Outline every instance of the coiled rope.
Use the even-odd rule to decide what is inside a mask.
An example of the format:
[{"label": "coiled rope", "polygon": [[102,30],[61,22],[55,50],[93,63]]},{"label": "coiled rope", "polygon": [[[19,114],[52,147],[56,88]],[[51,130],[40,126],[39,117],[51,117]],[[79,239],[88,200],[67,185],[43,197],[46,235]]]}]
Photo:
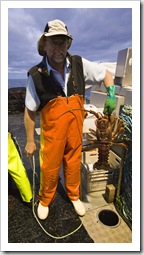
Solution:
[{"label": "coiled rope", "polygon": [[128,105],[124,105],[120,112],[119,119],[122,119],[123,121],[123,125],[125,129],[125,132],[123,136],[123,140],[126,144],[128,148],[128,152],[126,157],[125,162],[123,169],[123,174],[121,184],[121,189],[119,197],[116,198],[116,203],[120,209],[120,210],[125,217],[126,218],[132,222],[132,106]]},{"label": "coiled rope", "polygon": [[81,227],[82,225],[82,221],[81,223],[75,230],[65,235],[61,236],[55,236],[46,231],[46,230],[42,225],[39,220],[35,212],[35,203],[36,205],[35,200],[35,175],[37,175],[35,168],[35,159],[34,155],[30,157],[30,163],[33,173],[33,191],[32,206],[32,210],[34,217],[39,225],[46,234],[52,238],[57,239],[62,239],[67,237],[73,234],[78,231]]},{"label": "coiled rope", "polygon": [[[32,156],[30,156],[30,163],[33,173],[33,194],[32,205],[32,209],[34,217],[39,225],[46,234],[51,237],[55,239],[62,239],[67,237],[75,233],[76,232],[82,227],[83,223],[81,221],[81,224],[73,231],[63,236],[55,236],[46,231],[46,230],[42,225],[39,220],[35,212],[35,203],[36,205],[35,200],[35,175],[37,175],[35,168],[35,159],[34,155]],[[94,114],[94,112],[90,110],[87,110],[83,108],[71,108],[65,112],[58,117],[58,118],[63,115],[67,113],[68,112],[70,112],[76,117],[76,115],[74,113],[75,110],[78,110],[88,112]],[[76,119],[78,123],[77,117]],[[79,133],[81,133],[80,130],[79,131]],[[78,127],[79,128],[79,124]]]}]

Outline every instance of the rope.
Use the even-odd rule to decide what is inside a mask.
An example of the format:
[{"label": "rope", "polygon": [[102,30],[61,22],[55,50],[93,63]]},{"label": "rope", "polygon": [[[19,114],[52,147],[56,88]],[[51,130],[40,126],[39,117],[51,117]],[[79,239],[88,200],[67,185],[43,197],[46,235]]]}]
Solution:
[{"label": "rope", "polygon": [[126,144],[128,148],[128,151],[126,157],[124,161],[122,179],[121,185],[118,196],[116,200],[116,204],[117,204],[121,212],[124,216],[127,219],[132,222],[132,107],[129,105],[124,105],[120,112],[119,119],[122,119],[123,121],[123,125],[125,129],[124,135],[123,136],[123,140]]},{"label": "rope", "polygon": [[[75,230],[65,235],[60,237],[61,236],[54,236],[52,235],[48,232],[46,230],[42,225],[39,220],[36,214],[34,208],[35,210],[35,175],[37,175],[36,171],[35,170],[35,159],[34,155],[29,158],[33,160],[30,160],[31,167],[33,171],[33,194],[32,205],[32,209],[34,217],[39,225],[46,234],[51,237],[55,239],[62,239],[67,237],[73,234],[79,230],[83,224],[82,225],[82,221],[81,223]],[[93,114],[94,114],[94,112],[90,110],[86,110],[83,108],[71,108],[65,112],[58,117],[58,118],[63,115],[67,113],[67,112],[71,112],[75,117],[77,116],[75,115],[73,111],[75,110],[79,110],[89,112]],[[76,119],[78,123],[77,117]],[[79,129],[79,124],[78,127]],[[79,132],[80,134],[80,129]]]},{"label": "rope", "polygon": [[78,231],[81,227],[82,225],[82,221],[81,223],[75,230],[63,236],[55,236],[46,231],[46,230],[42,225],[39,220],[35,212],[35,175],[37,175],[35,168],[35,159],[34,155],[30,157],[30,161],[31,167],[33,171],[33,193],[32,206],[32,210],[34,217],[39,225],[46,234],[52,238],[57,239],[62,239],[67,237],[73,234]]}]

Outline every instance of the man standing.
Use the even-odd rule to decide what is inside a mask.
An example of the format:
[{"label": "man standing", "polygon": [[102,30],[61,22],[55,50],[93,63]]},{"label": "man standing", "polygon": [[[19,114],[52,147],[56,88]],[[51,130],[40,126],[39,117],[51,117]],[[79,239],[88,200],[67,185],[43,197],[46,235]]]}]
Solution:
[{"label": "man standing", "polygon": [[85,85],[88,81],[92,84],[99,82],[103,82],[108,92],[108,97],[105,103],[104,112],[110,114],[116,107],[115,92],[115,88],[112,77],[109,71],[95,63],[89,61],[79,56],[71,56],[68,51],[72,42],[72,37],[68,32],[67,26],[61,20],[54,20],[48,22],[38,42],[38,52],[43,58],[39,64],[31,68],[28,72],[28,77],[26,94],[24,119],[27,137],[27,143],[25,149],[28,156],[33,155],[36,149],[36,145],[34,139],[35,112],[40,110],[40,126],[41,130],[40,139],[40,186],[38,198],[40,202],[38,206],[37,213],[39,218],[43,219],[47,218],[49,211],[49,207],[55,197],[61,163],[63,162],[64,175],[65,179],[65,184],[68,196],[72,203],[77,214],[81,216],[85,215],[85,207],[79,198],[80,194],[80,170],[82,143],[82,131],[84,116],[84,107]]}]

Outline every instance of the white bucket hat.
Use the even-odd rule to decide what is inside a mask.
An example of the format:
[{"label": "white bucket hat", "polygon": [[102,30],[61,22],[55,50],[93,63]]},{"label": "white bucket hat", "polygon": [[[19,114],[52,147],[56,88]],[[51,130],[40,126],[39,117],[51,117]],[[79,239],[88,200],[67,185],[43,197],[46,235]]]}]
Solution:
[{"label": "white bucket hat", "polygon": [[44,31],[44,32],[41,36],[38,41],[38,46],[37,44],[39,54],[42,56],[43,56],[47,53],[44,50],[44,37],[48,37],[58,35],[64,35],[68,37],[68,50],[70,47],[73,39],[72,37],[69,33],[68,35],[68,30],[66,24],[60,20],[52,20],[54,21],[49,21],[46,25]]}]

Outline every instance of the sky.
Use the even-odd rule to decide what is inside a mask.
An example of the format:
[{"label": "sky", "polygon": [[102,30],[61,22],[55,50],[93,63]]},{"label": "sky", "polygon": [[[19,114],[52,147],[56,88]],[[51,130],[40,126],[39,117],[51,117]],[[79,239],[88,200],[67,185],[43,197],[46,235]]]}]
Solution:
[{"label": "sky", "polygon": [[73,8],[8,8],[8,78],[25,78],[29,68],[40,62],[42,58],[37,51],[37,42],[43,31],[47,22],[54,19],[59,19],[66,23],[69,32],[73,37],[73,41],[70,49],[69,50],[70,53],[79,55],[91,61],[102,62],[117,62],[118,51],[123,49],[132,47],[132,8]]}]

